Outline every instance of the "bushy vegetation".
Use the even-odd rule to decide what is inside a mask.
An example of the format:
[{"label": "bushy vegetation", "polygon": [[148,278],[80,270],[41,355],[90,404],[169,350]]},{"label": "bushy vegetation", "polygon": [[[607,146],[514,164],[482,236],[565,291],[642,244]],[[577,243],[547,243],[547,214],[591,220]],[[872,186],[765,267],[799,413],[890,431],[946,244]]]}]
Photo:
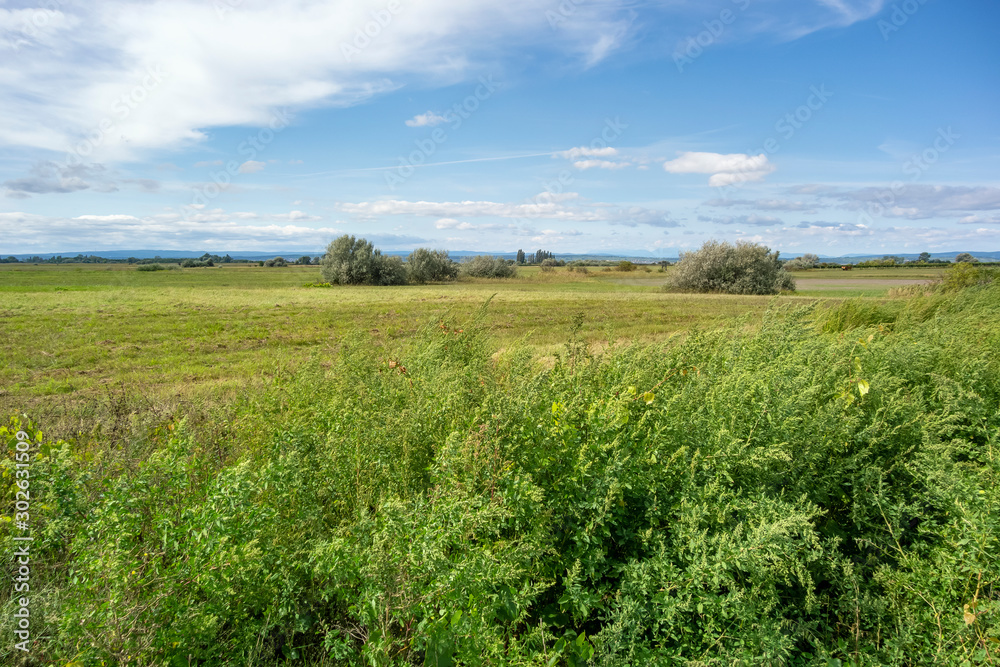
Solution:
[{"label": "bushy vegetation", "polygon": [[408,279],[411,283],[422,284],[429,282],[441,282],[456,279],[459,271],[457,263],[450,259],[447,251],[418,248],[407,257],[406,270]]},{"label": "bushy vegetation", "polygon": [[288,262],[283,257],[279,256],[265,261],[263,265],[266,267],[279,267],[283,268],[288,266]]},{"label": "bushy vegetation", "polygon": [[812,269],[818,267],[820,263],[819,258],[816,254],[806,253],[784,263],[783,267],[787,270],[801,270]]},{"label": "bushy vegetation", "polygon": [[406,283],[406,270],[401,259],[397,257],[384,255],[365,239],[357,239],[353,236],[344,235],[331,242],[320,263],[322,276],[325,282],[342,285],[400,285]]},{"label": "bushy vegetation", "polygon": [[[18,428],[32,434],[32,626],[41,662],[95,664],[276,664],[287,660],[352,665],[855,665],[996,664],[1000,632],[1000,442],[1000,285],[978,285],[910,300],[889,311],[864,311],[853,306],[775,310],[751,334],[739,325],[657,345],[616,347],[594,357],[576,338],[582,316],[554,364],[541,365],[516,345],[500,353],[480,324],[436,322],[407,343],[358,334],[308,369],[280,380],[210,429],[172,418],[125,447],[97,434],[92,441],[50,442],[28,424],[13,420],[0,434],[10,451]],[[5,588],[0,631],[11,638],[15,600]],[[0,547],[12,554],[10,523],[0,526]],[[11,508],[16,488],[6,484],[3,498]],[[4,477],[13,480],[13,460],[4,460]]]},{"label": "bushy vegetation", "polygon": [[779,259],[779,254],[761,245],[738,240],[735,245],[727,242],[707,241],[699,250],[682,253],[670,276],[670,283],[674,288],[699,292],[716,292],[746,295],[758,295],[775,294],[783,290],[795,290],[794,280],[784,269]]},{"label": "bushy vegetation", "polygon": [[479,255],[470,258],[460,264],[460,272],[470,277],[479,278],[511,278],[516,275],[517,269],[514,262],[490,255]]},{"label": "bushy vegetation", "polygon": [[151,264],[141,264],[136,267],[136,270],[142,272],[147,272],[160,271],[167,270],[167,267],[161,264],[157,263]]}]

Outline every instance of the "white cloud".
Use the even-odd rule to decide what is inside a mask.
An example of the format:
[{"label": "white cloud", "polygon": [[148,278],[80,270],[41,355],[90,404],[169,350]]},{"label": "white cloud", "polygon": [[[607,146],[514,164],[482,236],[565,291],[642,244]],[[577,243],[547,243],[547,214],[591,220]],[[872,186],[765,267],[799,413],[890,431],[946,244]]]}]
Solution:
[{"label": "white cloud", "polygon": [[266,163],[262,161],[248,160],[240,165],[238,171],[243,174],[249,174],[256,173],[264,169],[266,165]]},{"label": "white cloud", "polygon": [[615,170],[625,168],[632,164],[628,162],[619,162],[604,160],[590,159],[588,160],[580,160],[573,163],[573,166],[578,169],[583,170],[594,168],[598,168],[611,170]]},{"label": "white cloud", "polygon": [[72,219],[79,220],[106,222],[127,221],[140,221],[135,216],[122,214],[114,214],[110,215],[84,215],[78,216]]},{"label": "white cloud", "polygon": [[451,85],[464,80],[476,80],[484,64],[537,45],[551,53],[590,66],[625,44],[627,24],[615,18],[632,12],[608,2],[575,11],[571,29],[553,30],[537,0],[510,0],[500,4],[445,0],[412,0],[360,50],[354,40],[372,20],[372,13],[387,11],[385,0],[244,0],[238,3],[197,0],[122,0],[114,2],[66,3],[48,21],[49,28],[32,37],[20,27],[39,10],[0,10],[0,146],[21,146],[64,152],[94,133],[100,136],[89,157],[102,161],[133,158],[146,149],[178,149],[204,140],[210,128],[231,126],[266,127],[275,111],[353,105],[416,80],[431,86]]},{"label": "white cloud", "polygon": [[707,152],[684,152],[677,158],[666,162],[662,165],[667,172],[683,174],[689,173],[712,174],[708,184],[713,187],[719,187],[741,183],[760,181],[768,174],[776,169],[768,160],[767,155],[762,153],[755,156],[740,153],[734,154],[723,154]]},{"label": "white cloud", "polygon": [[[527,203],[508,203],[484,201],[441,202],[390,200],[340,204],[340,210],[363,219],[376,219],[383,216],[404,216],[439,217],[438,228],[456,228],[461,218],[493,217],[509,219],[522,222],[526,219],[542,219],[581,222],[605,222],[619,225],[634,226],[639,224],[662,227],[678,226],[665,212],[641,207],[624,207],[598,202],[583,203],[574,201],[577,193],[564,193],[557,195],[550,193],[541,193]],[[477,230],[489,228],[484,226],[476,226]],[[501,225],[494,228],[507,228]]]},{"label": "white cloud", "polygon": [[450,218],[441,218],[435,224],[436,229],[452,229],[462,231],[493,231],[506,230],[512,232],[516,232],[518,228],[512,224],[475,224]]},{"label": "white cloud", "polygon": [[301,221],[315,221],[323,219],[318,216],[311,215],[299,210],[294,210],[285,214],[277,214],[270,216],[273,218],[278,220]]},{"label": "white cloud", "polygon": [[781,219],[772,216],[750,215],[743,215],[741,216],[723,216],[719,217],[699,216],[699,220],[705,222],[713,222],[717,224],[728,225],[732,225],[769,227],[777,225],[783,225],[784,223]]},{"label": "white cloud", "polygon": [[11,252],[37,252],[140,248],[238,250],[276,250],[294,248],[324,247],[329,241],[343,233],[342,229],[329,227],[309,227],[293,224],[274,224],[250,225],[230,219],[223,215],[207,215],[201,219],[183,219],[176,213],[139,217],[121,214],[101,215],[86,214],[72,218],[53,217],[20,212],[0,213],[0,235]]},{"label": "white cloud", "polygon": [[616,156],[618,152],[615,148],[611,147],[595,148],[581,146],[572,148],[567,150],[554,153],[552,157],[559,157],[573,160],[577,160],[583,157],[590,157],[603,158]]},{"label": "white cloud", "polygon": [[437,229],[472,229],[475,227],[469,223],[460,221],[452,218],[441,218],[434,224]]},{"label": "white cloud", "polygon": [[1000,215],[988,215],[973,214],[964,217],[958,220],[958,224],[963,224],[996,225],[1000,224]]},{"label": "white cloud", "polygon": [[446,117],[438,114],[432,111],[427,111],[426,113],[417,115],[413,118],[405,121],[405,125],[412,127],[434,126],[449,121]]},{"label": "white cloud", "polygon": [[738,199],[714,199],[704,202],[704,205],[714,207],[745,207],[759,210],[776,211],[790,211],[815,212],[815,205],[803,202],[775,199],[760,199],[756,200]]},{"label": "white cloud", "polygon": [[975,211],[1000,211],[1000,188],[988,186],[959,186],[899,183],[884,187],[869,187],[854,189],[815,184],[797,186],[787,189],[790,193],[811,195],[821,199],[832,200],[839,207],[891,218],[924,219],[968,214]]}]

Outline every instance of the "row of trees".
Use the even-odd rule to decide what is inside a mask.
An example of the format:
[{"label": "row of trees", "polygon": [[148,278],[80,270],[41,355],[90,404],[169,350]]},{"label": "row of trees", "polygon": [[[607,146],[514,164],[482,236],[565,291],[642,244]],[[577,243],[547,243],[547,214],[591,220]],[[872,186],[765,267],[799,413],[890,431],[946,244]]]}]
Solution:
[{"label": "row of trees", "polygon": [[[914,260],[906,260],[904,256],[886,255],[879,259],[873,259],[859,262],[855,265],[862,268],[869,267],[901,266],[906,265],[951,264],[951,261],[943,259],[933,259],[929,252],[923,252]],[[809,252],[801,256],[784,262],[784,267],[789,270],[799,270],[815,268],[825,268],[839,266],[839,264],[827,262],[821,262],[818,256]],[[957,254],[954,259],[954,263],[978,262],[969,252]]]},{"label": "row of trees", "polygon": [[349,235],[344,235],[333,241],[320,261],[322,278],[328,283],[342,285],[401,285],[409,283],[421,284],[429,282],[441,282],[456,279],[460,273],[473,277],[486,278],[509,278],[516,275],[516,267],[508,260],[488,255],[477,256],[461,264],[454,262],[448,255],[447,251],[418,248],[409,255],[405,263],[399,256],[384,255],[367,240]]},{"label": "row of trees", "polygon": [[541,265],[546,259],[554,259],[554,253],[539,249],[535,253],[528,255],[521,249],[519,249],[516,254],[516,262],[518,265],[533,264],[537,264]]}]

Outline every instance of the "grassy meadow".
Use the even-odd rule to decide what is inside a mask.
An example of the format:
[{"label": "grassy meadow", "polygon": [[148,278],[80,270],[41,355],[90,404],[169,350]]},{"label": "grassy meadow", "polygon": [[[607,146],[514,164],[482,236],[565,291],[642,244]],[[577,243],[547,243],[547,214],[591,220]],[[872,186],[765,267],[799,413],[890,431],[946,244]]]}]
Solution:
[{"label": "grassy meadow", "polygon": [[[2,383],[5,501],[14,508],[16,432],[31,440],[32,654],[0,646],[3,664],[76,665],[623,665],[992,665],[1000,662],[1000,360],[1000,287],[988,270],[889,269],[797,271],[801,292],[769,298],[663,292],[666,272],[523,270],[515,279],[401,287],[316,287],[318,268],[241,266],[144,272],[123,266],[4,266],[0,267],[3,316]],[[0,635],[14,637],[16,594],[0,592]],[[0,543],[8,554],[14,550],[11,508],[0,525]]]},{"label": "grassy meadow", "polygon": [[[624,273],[593,268],[585,275],[560,268],[543,273],[536,267],[523,268],[515,280],[465,280],[450,284],[396,287],[303,287],[321,281],[317,267],[264,268],[247,264],[142,273],[127,265],[0,265],[0,289],[4,336],[0,356],[0,408],[9,413],[28,411],[57,434],[65,435],[96,419],[94,407],[107,399],[110,388],[123,386],[160,406],[227,401],[242,389],[315,357],[330,357],[344,336],[363,330],[380,339],[406,338],[431,321],[464,322],[492,297],[484,322],[499,345],[526,344],[543,356],[560,347],[577,313],[585,313],[580,338],[596,347],[620,340],[653,341],[696,327],[711,328],[746,317],[748,325],[767,308],[771,298],[663,293],[666,275],[655,267]],[[801,294],[780,297],[783,302],[812,297],[831,299],[859,296],[885,296],[892,285],[936,278],[941,270],[899,268],[841,271],[808,271],[797,274],[806,284]]]}]

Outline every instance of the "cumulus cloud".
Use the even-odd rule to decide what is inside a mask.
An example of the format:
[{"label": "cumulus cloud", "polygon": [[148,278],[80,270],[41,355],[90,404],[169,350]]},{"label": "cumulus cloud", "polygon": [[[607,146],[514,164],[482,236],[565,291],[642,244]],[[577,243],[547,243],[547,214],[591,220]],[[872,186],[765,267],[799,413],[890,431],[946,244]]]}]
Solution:
[{"label": "cumulus cloud", "polygon": [[412,127],[434,126],[448,121],[448,119],[444,116],[428,110],[426,113],[417,115],[413,118],[405,121],[405,125]]},{"label": "cumulus cloud", "polygon": [[768,174],[774,172],[776,168],[769,162],[766,154],[751,156],[747,154],[724,154],[705,152],[684,152],[676,159],[667,161],[662,165],[668,173],[684,174],[688,173],[711,174],[708,185],[718,187],[740,183],[760,181]]},{"label": "cumulus cloud", "polygon": [[[536,0],[510,0],[502,4],[472,3],[461,0],[413,0],[405,5],[405,19],[394,20],[356,54],[346,51],[377,12],[385,12],[385,0],[278,0],[231,3],[196,0],[124,0],[112,3],[63,3],[59,11],[47,12],[49,28],[33,36],[20,28],[38,9],[0,10],[0,51],[16,50],[16,65],[5,56],[0,101],[0,145],[66,151],[105,125],[93,153],[104,161],[132,158],[146,149],[178,149],[204,140],[210,128],[236,126],[265,127],[276,110],[354,105],[413,81],[434,87],[475,79],[484,63],[531,46],[585,66],[609,57],[627,42],[630,9],[610,2],[575,8],[572,25],[555,31]],[[272,38],[276,35],[295,35],[294,44]],[[52,91],[59,91],[59,104],[51,104]]]},{"label": "cumulus cloud", "polygon": [[248,160],[240,165],[238,169],[239,173],[248,174],[256,173],[264,169],[266,165],[266,163],[262,161]]}]

